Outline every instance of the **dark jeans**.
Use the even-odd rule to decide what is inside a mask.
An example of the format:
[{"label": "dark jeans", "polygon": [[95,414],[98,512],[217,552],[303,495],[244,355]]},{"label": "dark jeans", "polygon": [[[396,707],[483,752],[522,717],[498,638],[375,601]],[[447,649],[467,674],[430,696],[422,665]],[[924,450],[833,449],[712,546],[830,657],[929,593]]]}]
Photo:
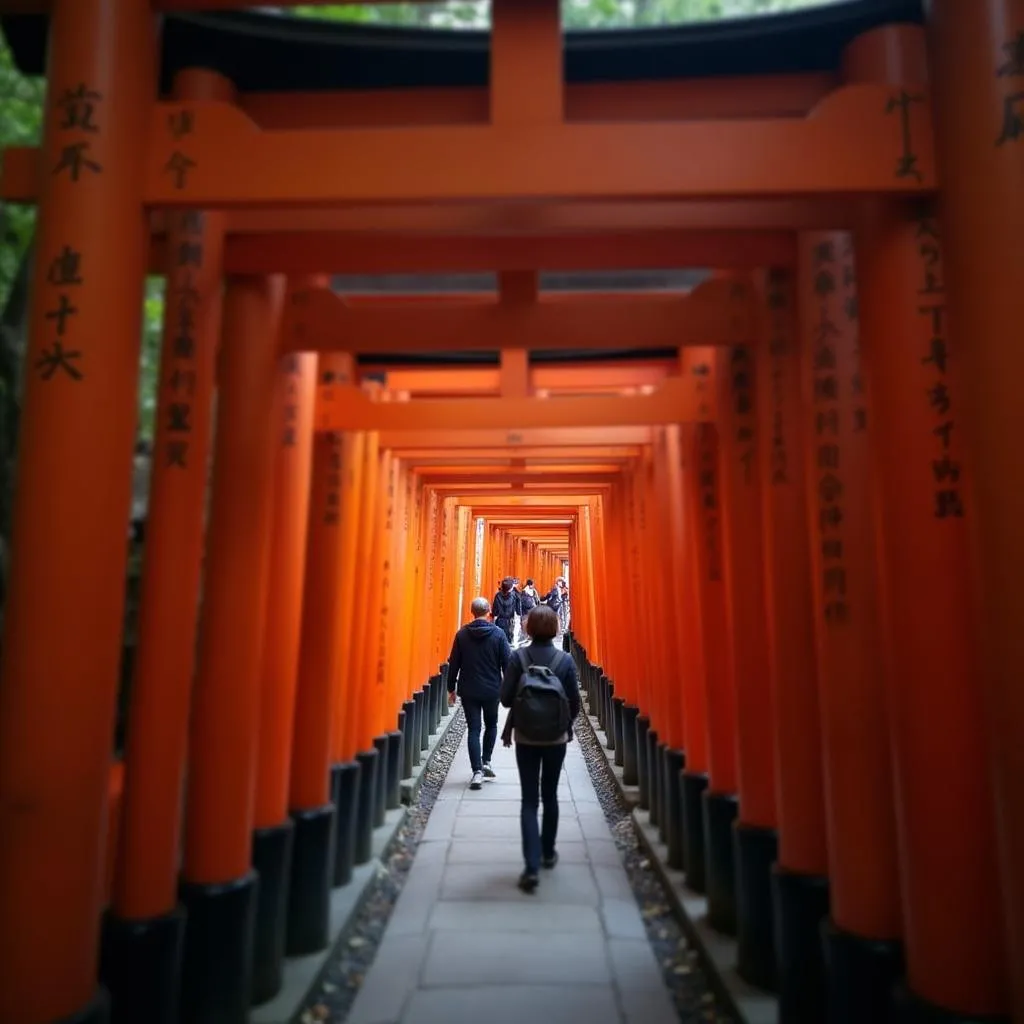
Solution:
[{"label": "dark jeans", "polygon": [[[482,770],[482,764],[490,762],[497,739],[497,728],[499,701],[497,697],[485,700],[462,697],[462,703],[467,722],[467,745],[472,771],[477,772]],[[483,749],[481,756],[481,718],[484,724]]]},{"label": "dark jeans", "polygon": [[495,623],[505,634],[510,644],[513,642],[514,630],[513,619],[495,618]]},{"label": "dark jeans", "polygon": [[[523,854],[527,873],[536,874],[539,870],[541,857],[549,858],[554,855],[559,815],[557,788],[566,753],[566,743],[545,746],[517,744],[515,750],[521,786],[521,825]],[[542,825],[538,830],[538,810],[541,799],[543,803]]]}]

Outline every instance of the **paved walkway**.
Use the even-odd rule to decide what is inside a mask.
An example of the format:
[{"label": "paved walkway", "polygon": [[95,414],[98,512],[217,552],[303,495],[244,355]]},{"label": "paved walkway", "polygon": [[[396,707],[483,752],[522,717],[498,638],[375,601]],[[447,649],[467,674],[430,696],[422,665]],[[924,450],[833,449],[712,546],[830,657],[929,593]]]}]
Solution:
[{"label": "paved walkway", "polygon": [[645,933],[639,910],[577,743],[570,744],[560,787],[559,865],[552,871],[541,870],[541,885],[533,895],[522,894],[515,885],[522,867],[519,827],[519,788],[513,748],[505,749],[499,740],[492,763],[498,777],[474,793],[468,787],[470,772],[464,741],[432,812],[404,888],[396,904],[380,948],[348,1018],[348,1024],[634,1024],[675,1024],[678,1018]]}]

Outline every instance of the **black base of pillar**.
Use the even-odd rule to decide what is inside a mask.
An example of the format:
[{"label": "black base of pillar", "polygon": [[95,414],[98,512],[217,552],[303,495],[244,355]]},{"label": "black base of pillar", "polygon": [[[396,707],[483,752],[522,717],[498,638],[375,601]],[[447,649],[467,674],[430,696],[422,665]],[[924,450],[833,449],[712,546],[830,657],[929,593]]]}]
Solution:
[{"label": "black base of pillar", "polygon": [[684,867],[684,831],[682,785],[682,773],[685,766],[685,756],[682,750],[665,749],[663,757],[664,779],[663,783],[665,816],[664,827],[668,849],[667,862],[670,868],[681,871]]},{"label": "black base of pillar", "polygon": [[332,883],[334,887],[346,885],[351,881],[355,859],[355,842],[361,773],[361,766],[357,761],[335,764],[332,769],[332,795],[335,808],[334,824],[335,832],[333,848],[334,854]]},{"label": "black base of pillar", "polygon": [[374,738],[373,743],[378,756],[376,768],[377,777],[374,806],[374,828],[379,828],[383,826],[386,818],[388,791],[388,780],[387,773],[390,756],[389,752],[390,744],[389,734],[383,734]]},{"label": "black base of pillar", "polygon": [[826,969],[827,1017],[829,1024],[861,1024],[889,1019],[893,990],[902,974],[902,948],[899,943],[865,938],[839,929],[828,920],[822,928]]},{"label": "black base of pillar", "polygon": [[401,803],[401,785],[404,750],[404,737],[401,729],[387,734],[389,740],[386,769],[386,809],[391,810],[399,809]]},{"label": "black base of pillar", "polygon": [[[54,1024],[109,1024],[115,1019],[111,1014],[110,1002],[108,994],[105,990],[99,989],[88,1005],[74,1015],[60,1019]],[[162,1016],[153,1020],[164,1020]]]},{"label": "black base of pillar", "polygon": [[429,738],[432,731],[432,687],[429,681],[421,688],[422,698],[419,720],[420,728],[420,748],[421,754],[429,748]]},{"label": "black base of pillar", "polygon": [[638,806],[644,810],[648,810],[650,806],[650,791],[649,787],[650,779],[648,764],[648,754],[649,748],[648,739],[650,720],[647,716],[639,715],[636,720],[637,762],[638,780]]},{"label": "black base of pillar", "polygon": [[639,707],[627,704],[622,707],[623,765],[623,784],[634,786],[638,784],[638,766],[636,722],[639,714]]},{"label": "black base of pillar", "polygon": [[413,700],[403,702],[403,709],[399,716],[399,727],[403,733],[402,752],[402,779],[411,778],[414,764],[414,746],[413,742],[415,718],[415,704]]},{"label": "black base of pillar", "polygon": [[722,934],[731,936],[736,934],[736,906],[732,827],[738,813],[738,800],[735,794],[720,794],[707,791],[702,795],[705,856],[705,878],[708,907],[708,921],[711,927]]},{"label": "black base of pillar", "polygon": [[607,735],[607,718],[608,697],[607,693],[608,683],[607,677],[602,674],[598,678],[596,682],[596,703],[595,710],[600,728]]},{"label": "black base of pillar", "polygon": [[413,696],[414,709],[411,729],[412,751],[412,762],[414,767],[419,766],[422,760],[422,724],[425,717],[425,694],[423,690],[417,690]]},{"label": "black base of pillar", "polygon": [[179,1021],[183,1024],[248,1024],[253,985],[254,938],[259,884],[258,874],[252,870],[245,877],[229,882],[207,885],[182,882],[179,888],[179,898],[188,917],[183,950]]},{"label": "black base of pillar", "polygon": [[110,995],[110,1024],[135,1024],[138,1020],[150,1024],[178,1024],[178,997],[181,974],[182,950],[186,919],[182,909],[176,909],[169,914],[154,918],[129,920],[116,917],[108,913],[103,920],[101,947],[100,980]]},{"label": "black base of pillar", "polygon": [[331,803],[322,807],[292,811],[294,834],[289,901],[287,909],[285,951],[288,956],[312,954],[325,948],[329,941],[331,892],[334,866],[335,805]]},{"label": "black base of pillar", "polygon": [[355,819],[355,864],[360,865],[369,861],[372,856],[374,821],[379,756],[376,749],[357,753],[356,759],[360,765],[359,793]]},{"label": "black base of pillar", "polygon": [[294,831],[293,821],[289,820],[279,826],[256,830],[253,835],[252,850],[252,865],[259,877],[253,950],[252,1003],[258,1005],[276,997],[283,983],[283,967],[289,898]]},{"label": "black base of pillar", "polygon": [[695,892],[704,894],[706,886],[703,805],[703,795],[707,788],[709,780],[707,774],[685,772],[682,777],[683,855],[683,869],[686,875],[686,885]]},{"label": "black base of pillar", "polygon": [[826,1019],[826,993],[825,968],[821,938],[821,929],[829,914],[829,891],[827,877],[793,873],[776,864],[772,870],[772,880],[779,1015],[779,1024],[819,1024]]},{"label": "black base of pillar", "polygon": [[652,728],[647,732],[647,759],[646,768],[648,776],[648,795],[650,824],[656,827],[660,825],[660,786],[661,766],[659,748],[659,737],[657,731]]},{"label": "black base of pillar", "polygon": [[893,997],[892,1015],[888,1024],[1011,1024],[1011,1017],[1001,1016],[970,1014],[947,1010],[934,1005],[916,996],[903,984],[898,984]]},{"label": "black base of pillar", "polygon": [[614,764],[620,767],[624,766],[624,739],[623,735],[624,725],[623,710],[625,702],[622,697],[613,697],[612,702],[611,733],[613,738],[610,745],[614,752]]},{"label": "black base of pillar", "polygon": [[737,917],[737,972],[747,983],[769,991],[775,991],[777,979],[774,940],[774,912],[772,896],[772,867],[777,859],[778,839],[775,829],[746,825],[737,821],[733,833],[733,844]]},{"label": "black base of pillar", "polygon": [[446,663],[440,667],[440,679],[441,683],[440,690],[440,699],[441,717],[447,717],[450,713],[450,709],[447,698],[447,686],[449,670],[449,665]]},{"label": "black base of pillar", "polygon": [[443,709],[445,702],[442,698],[442,693],[445,689],[440,672],[431,678],[433,704],[432,733],[438,730],[443,713]]},{"label": "black base of pillar", "polygon": [[616,747],[615,718],[614,712],[615,706],[615,684],[608,679],[606,690],[604,730],[605,734],[605,745],[610,751],[615,751]]}]

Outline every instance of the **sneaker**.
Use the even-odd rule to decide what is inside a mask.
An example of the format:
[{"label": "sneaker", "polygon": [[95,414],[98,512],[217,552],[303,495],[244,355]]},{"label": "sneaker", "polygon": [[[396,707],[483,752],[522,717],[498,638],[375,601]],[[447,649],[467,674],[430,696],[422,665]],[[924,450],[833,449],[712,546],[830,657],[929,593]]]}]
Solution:
[{"label": "sneaker", "polygon": [[477,771],[473,773],[470,785],[470,790],[479,790],[482,788],[483,778],[483,772]]},{"label": "sneaker", "polygon": [[531,894],[536,890],[539,880],[537,875],[524,871],[520,877],[518,882],[518,886],[524,893]]},{"label": "sneaker", "polygon": [[483,764],[482,775],[487,779],[496,779],[496,774],[491,766],[489,762]]},{"label": "sneaker", "polygon": [[553,869],[558,862],[559,858],[557,851],[554,851],[550,857],[544,857],[542,860],[542,866],[546,869]]}]

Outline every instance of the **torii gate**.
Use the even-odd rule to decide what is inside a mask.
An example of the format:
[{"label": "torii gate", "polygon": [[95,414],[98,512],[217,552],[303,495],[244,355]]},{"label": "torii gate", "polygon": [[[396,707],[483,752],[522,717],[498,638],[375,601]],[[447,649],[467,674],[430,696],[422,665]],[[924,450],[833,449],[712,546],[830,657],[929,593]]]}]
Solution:
[{"label": "torii gate", "polygon": [[[156,101],[154,13],[245,6],[225,0],[0,0],[0,13],[50,13],[50,100],[42,149],[7,155],[0,194],[41,204],[0,693],[0,913],[14,941],[0,959],[0,1018],[27,1024],[107,1019],[96,985],[110,732],[119,657],[141,279],[168,233],[173,314],[191,313],[165,363],[159,443],[168,458],[153,494],[157,558],[149,614],[175,616],[190,639],[198,591],[210,408],[177,392],[211,394],[225,268],[216,452],[184,858],[186,1016],[244,1020],[255,895],[253,827],[267,856],[290,806],[308,836],[329,834],[327,765],[375,764],[408,680],[387,666],[370,700],[300,667],[295,707],[308,741],[290,805],[267,749],[285,757],[251,691],[266,667],[257,647],[236,642],[264,621],[263,547],[282,553],[267,461],[302,494],[300,439],[313,454],[312,501],[324,500],[319,542],[352,561],[361,539],[388,546],[367,524],[402,467],[381,439],[413,428],[411,408],[437,418],[431,429],[482,426],[486,401],[507,421],[488,446],[558,427],[561,444],[600,423],[657,432],[621,480],[559,490],[599,522],[589,570],[596,595],[624,565],[665,567],[642,524],[658,509],[679,566],[692,564],[677,635],[703,641],[678,703],[652,685],[657,660],[630,668],[634,637],[648,636],[659,608],[634,577],[636,607],[619,627],[585,610],[583,645],[616,671],[605,721],[641,718],[687,756],[683,808],[705,787],[706,841],[681,853],[702,858],[713,924],[738,931],[741,973],[771,984],[770,868],[778,850],[782,935],[777,980],[785,1008],[825,985],[832,1006],[878,1019],[903,955],[916,1020],[1024,1016],[1024,707],[1018,571],[1024,564],[1015,439],[1024,416],[1016,387],[1019,354],[1004,338],[1022,306],[1022,0],[934,1],[927,63],[920,29],[888,26],[851,41],[833,81],[793,83],[756,103],[748,90],[698,120],[704,82],[682,90],[564,89],[556,4],[495,2],[490,90],[424,101],[406,121],[381,98],[361,125],[325,99],[302,125],[284,104],[245,102],[214,72],[183,72],[171,99]],[[767,332],[677,340],[724,346],[694,375],[693,348],[654,394],[579,400],[572,430],[547,407],[578,399],[505,397],[449,399],[372,402],[341,384],[313,410],[314,364],[303,355],[278,367],[285,273],[479,267],[516,272],[575,263],[584,248],[597,266],[615,266],[620,254],[650,266],[712,254],[724,269],[783,268],[757,280]],[[156,875],[114,906],[150,946],[121,945],[111,984],[141,966],[173,993],[181,923],[175,890],[179,825],[177,811],[161,814],[151,850],[130,849],[125,864]],[[424,576],[443,547],[444,615],[403,634],[394,659],[418,680],[433,674],[458,575],[451,567],[470,509],[439,489],[393,543]],[[452,330],[452,310],[356,308],[336,310],[371,351],[385,319],[422,334],[429,348]],[[188,686],[179,684],[160,759],[140,757],[174,800],[184,763]],[[385,564],[372,546],[373,608],[347,605],[334,580],[307,575],[353,633],[388,606]],[[518,313],[550,348],[569,301]],[[344,671],[379,666],[382,630],[366,632]],[[125,828],[139,838],[140,774],[127,771]],[[473,308],[457,329],[486,328],[507,348],[516,338]],[[306,618],[302,644],[326,658],[331,630]],[[329,543],[330,509],[356,501],[361,514]],[[949,830],[949,785],[936,763],[956,764],[959,829]],[[599,339],[618,310],[596,304],[581,328]],[[334,445],[368,476],[333,483]],[[700,383],[715,414],[680,429]],[[816,930],[830,894],[829,972],[822,968]],[[406,473],[404,507],[417,509],[428,487]],[[530,384],[522,356],[507,372]],[[682,466],[658,485],[657,466]],[[942,238],[930,205],[941,196]],[[172,671],[189,680],[190,653]],[[234,715],[239,741],[222,743]]]}]

